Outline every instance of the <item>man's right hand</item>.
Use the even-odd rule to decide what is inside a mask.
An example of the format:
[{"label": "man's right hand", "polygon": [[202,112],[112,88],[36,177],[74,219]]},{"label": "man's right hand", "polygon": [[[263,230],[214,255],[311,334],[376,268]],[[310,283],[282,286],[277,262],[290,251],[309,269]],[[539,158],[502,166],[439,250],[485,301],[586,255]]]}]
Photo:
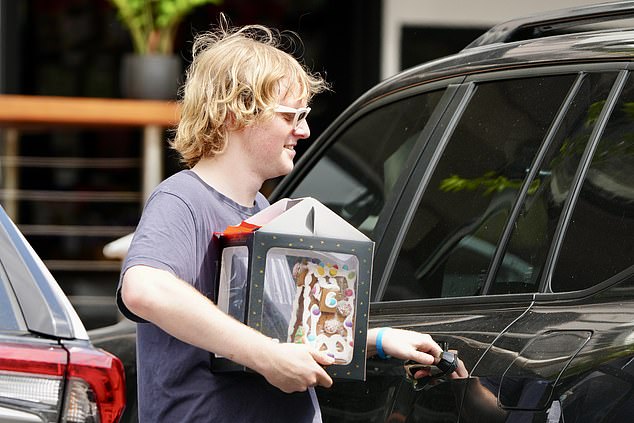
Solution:
[{"label": "man's right hand", "polygon": [[316,351],[306,344],[283,343],[272,342],[264,351],[260,366],[255,370],[262,374],[266,379],[270,383],[286,393],[306,391],[310,387],[317,386],[330,387],[333,381],[322,366],[334,364],[334,359],[322,352]]}]

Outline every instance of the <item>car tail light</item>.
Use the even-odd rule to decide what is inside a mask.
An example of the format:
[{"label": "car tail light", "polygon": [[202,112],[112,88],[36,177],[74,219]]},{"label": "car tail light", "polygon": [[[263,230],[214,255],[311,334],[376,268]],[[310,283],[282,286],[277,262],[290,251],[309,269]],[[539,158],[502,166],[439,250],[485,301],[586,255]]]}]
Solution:
[{"label": "car tail light", "polygon": [[29,346],[17,344],[0,344],[0,400],[2,407],[37,415],[46,422],[53,422],[58,420],[62,398],[68,351],[59,346]]},{"label": "car tail light", "polygon": [[84,423],[113,423],[118,421],[122,414],[125,404],[125,385],[123,367],[119,359],[100,350],[72,346],[68,351],[61,346],[37,346],[17,344],[0,344],[0,410],[12,410],[16,413],[38,415],[44,422]]},{"label": "car tail light", "polygon": [[96,416],[97,411],[102,423],[111,423],[119,421],[125,406],[125,382],[123,365],[118,358],[104,351],[77,347],[70,347],[69,378],[69,386],[66,397],[65,418],[64,422],[74,423],[94,421],[86,418]]}]

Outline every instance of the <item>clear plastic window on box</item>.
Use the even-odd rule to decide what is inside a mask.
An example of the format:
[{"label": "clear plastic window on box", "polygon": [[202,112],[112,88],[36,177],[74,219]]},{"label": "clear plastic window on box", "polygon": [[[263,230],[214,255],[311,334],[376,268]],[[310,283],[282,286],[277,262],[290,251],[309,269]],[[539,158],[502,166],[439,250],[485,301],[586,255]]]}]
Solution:
[{"label": "clear plastic window on box", "polygon": [[267,251],[265,270],[262,324],[262,333],[283,342],[308,343],[316,349],[327,353],[335,358],[335,364],[347,364],[351,362],[353,354],[356,314],[357,280],[359,265],[356,255],[284,248],[272,248]]},{"label": "clear plastic window on box", "polygon": [[221,262],[217,306],[231,316],[240,321],[245,322],[245,309],[247,301],[248,259],[248,248],[245,246],[223,248]]}]

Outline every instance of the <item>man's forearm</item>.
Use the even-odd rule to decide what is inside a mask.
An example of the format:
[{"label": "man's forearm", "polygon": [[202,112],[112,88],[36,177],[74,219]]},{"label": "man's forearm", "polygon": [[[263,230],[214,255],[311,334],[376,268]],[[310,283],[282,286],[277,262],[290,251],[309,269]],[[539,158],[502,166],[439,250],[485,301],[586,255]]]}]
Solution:
[{"label": "man's forearm", "polygon": [[143,266],[135,266],[128,270],[124,276],[122,291],[123,300],[131,311],[148,321],[152,322],[171,335],[192,345],[223,356],[257,371],[262,355],[274,343],[271,339],[252,329],[223,312],[210,300],[190,285],[168,272]]}]

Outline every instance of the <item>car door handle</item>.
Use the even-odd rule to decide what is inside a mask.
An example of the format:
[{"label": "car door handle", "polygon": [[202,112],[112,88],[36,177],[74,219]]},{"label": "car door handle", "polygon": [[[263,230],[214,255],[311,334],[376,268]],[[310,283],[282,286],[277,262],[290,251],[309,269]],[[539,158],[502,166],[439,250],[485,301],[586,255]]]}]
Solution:
[{"label": "car door handle", "polygon": [[[443,351],[439,362],[434,365],[426,365],[409,360],[404,363],[404,367],[407,380],[412,384],[414,390],[418,391],[429,388],[436,385],[441,378],[454,372],[458,365],[457,354],[449,351]],[[431,375],[416,379],[415,376],[417,370],[428,369],[431,371]]]}]

